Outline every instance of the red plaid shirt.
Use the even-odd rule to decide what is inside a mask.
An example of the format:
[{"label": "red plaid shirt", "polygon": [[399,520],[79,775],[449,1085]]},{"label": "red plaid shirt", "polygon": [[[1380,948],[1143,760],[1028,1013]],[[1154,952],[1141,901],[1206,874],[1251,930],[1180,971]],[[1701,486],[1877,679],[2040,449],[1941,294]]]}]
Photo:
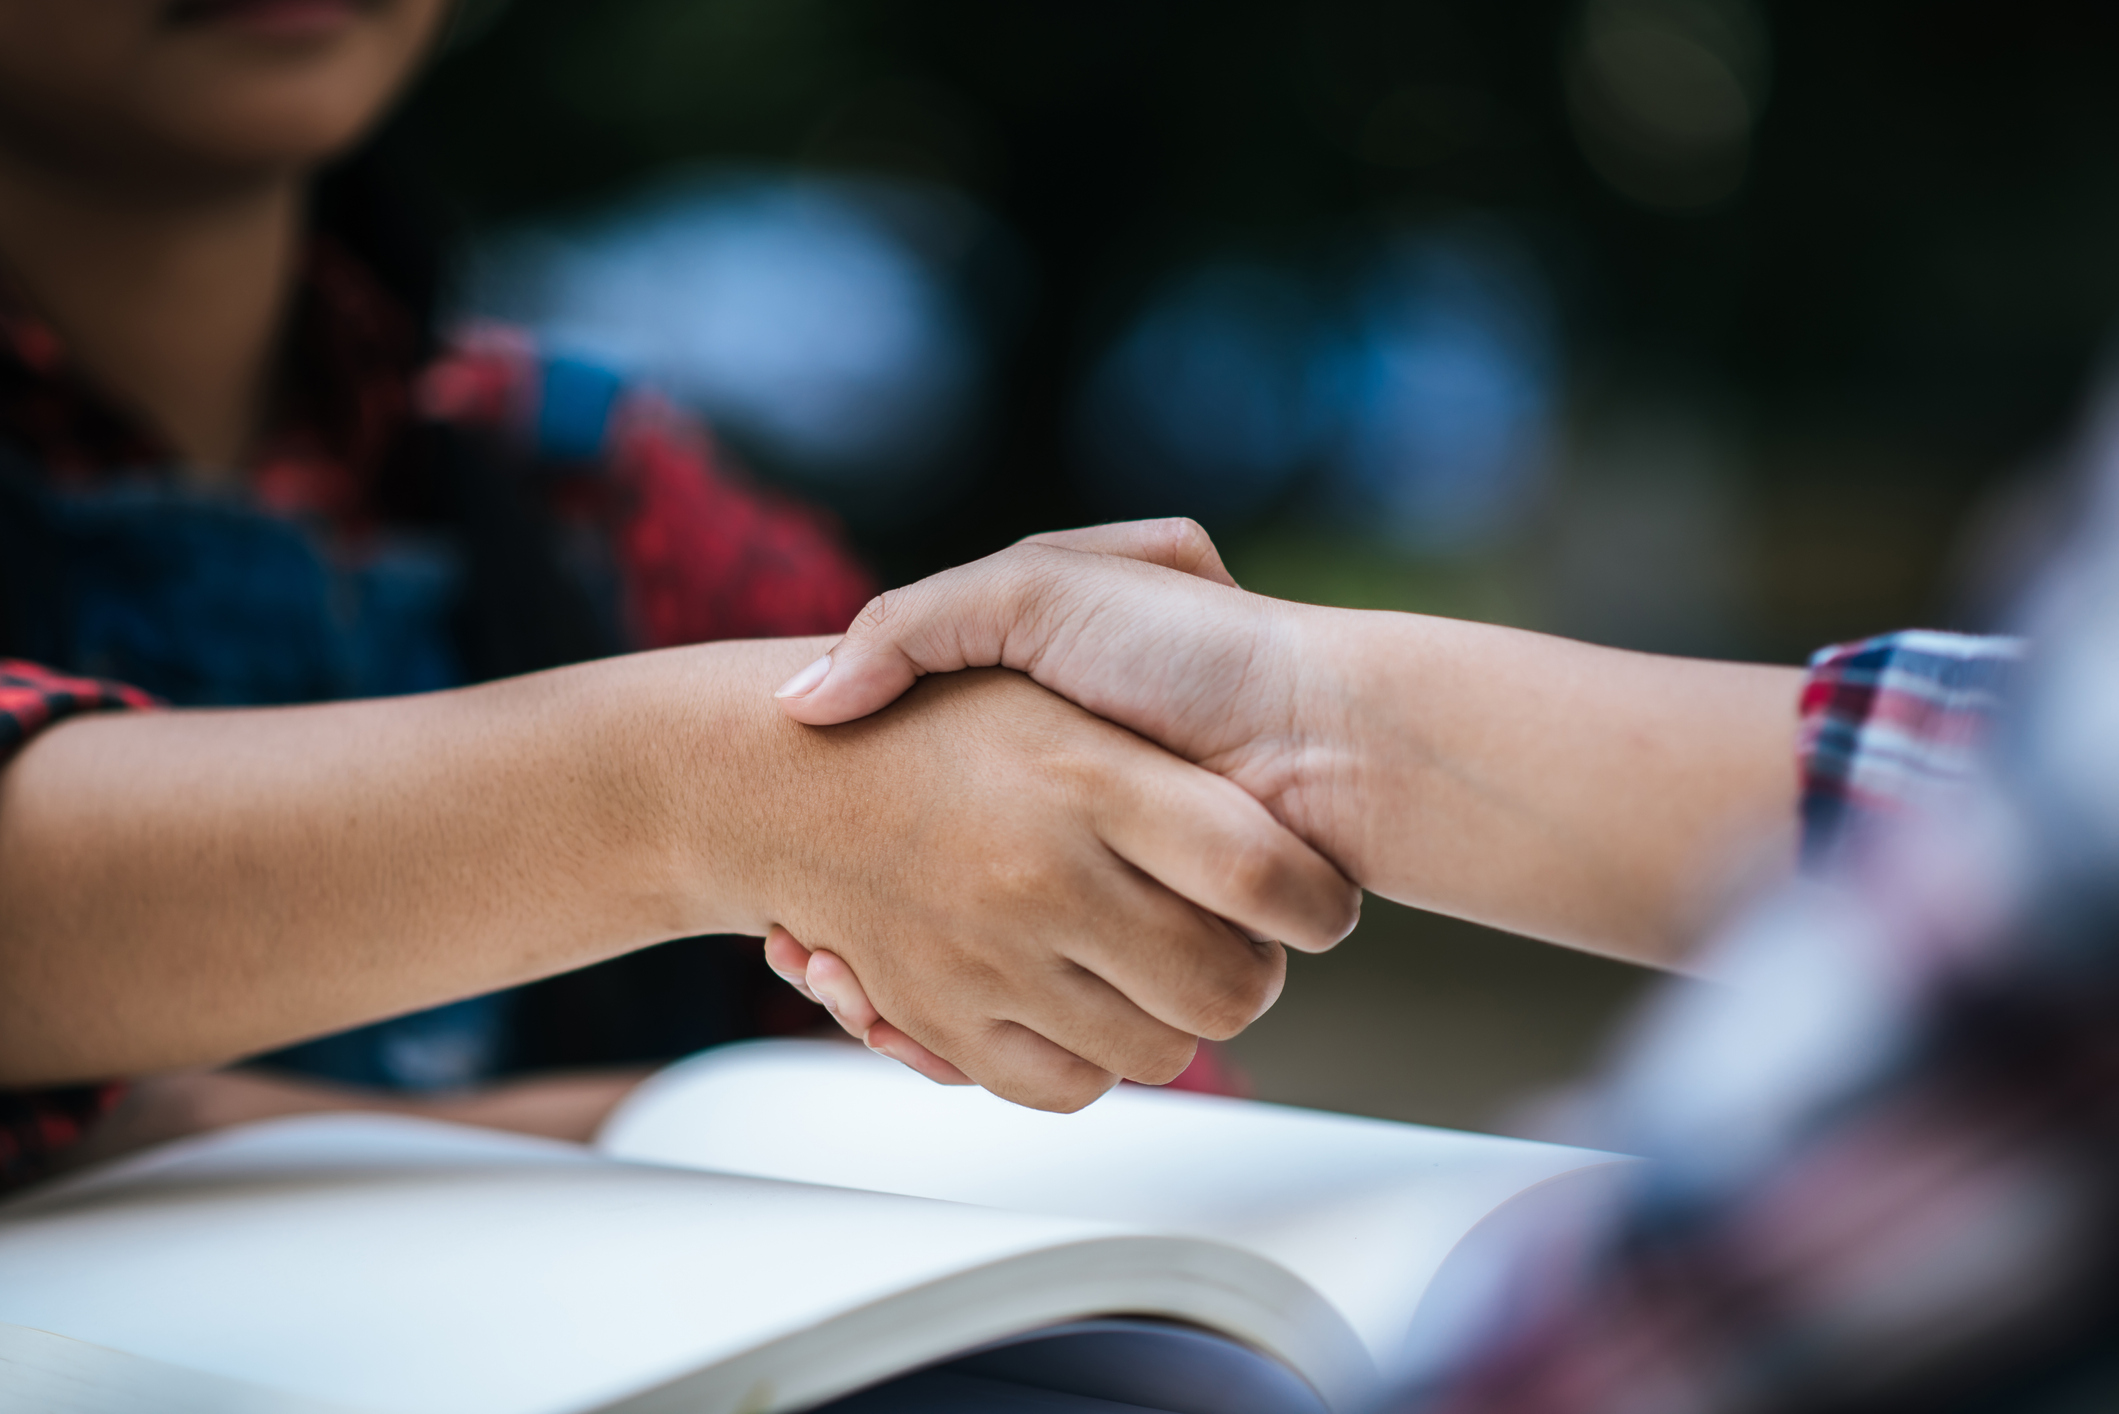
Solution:
[{"label": "red plaid shirt", "polygon": [[[505,436],[547,462],[575,463],[582,474],[552,480],[552,510],[566,527],[601,540],[620,581],[623,617],[634,647],[650,648],[721,639],[833,633],[843,630],[874,588],[821,515],[752,486],[721,454],[705,427],[657,397],[577,366],[544,359],[520,332],[490,326],[466,331],[429,365],[417,366],[418,332],[361,265],[326,242],[311,251],[294,327],[285,410],[248,468],[249,492],[261,507],[314,525],[327,537],[350,545],[387,523],[373,491],[391,449],[422,418]],[[107,396],[73,364],[55,330],[18,300],[0,299],[0,433],[22,447],[57,486],[89,486],[117,473],[169,467],[179,460],[159,435]],[[0,660],[0,762],[37,730],[71,713],[151,705],[146,695],[125,686],[64,675],[27,662]],[[0,1091],[0,1187],[32,1175],[48,1153],[71,1142],[116,1096],[116,1087],[96,1086],[25,1094]]]}]

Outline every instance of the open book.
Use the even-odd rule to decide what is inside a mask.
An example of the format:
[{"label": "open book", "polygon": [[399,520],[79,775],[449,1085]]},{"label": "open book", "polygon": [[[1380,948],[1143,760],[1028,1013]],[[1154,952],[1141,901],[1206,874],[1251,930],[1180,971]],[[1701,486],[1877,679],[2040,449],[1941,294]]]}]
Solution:
[{"label": "open book", "polygon": [[843,1399],[844,1414],[1155,1409],[1191,1414],[1329,1414],[1358,1406],[1423,1338],[1432,1346],[1482,1277],[1484,1239],[1621,1161],[1603,1153],[1127,1086],[1073,1117],[1022,1110],[974,1089],[943,1089],[847,1044],[781,1041],[724,1047],[669,1068],[623,1104],[592,1149],[415,1120],[344,1115],[269,1121],[163,1146],[0,1204],[0,1407],[110,1414],[558,1414],[797,1410]]}]

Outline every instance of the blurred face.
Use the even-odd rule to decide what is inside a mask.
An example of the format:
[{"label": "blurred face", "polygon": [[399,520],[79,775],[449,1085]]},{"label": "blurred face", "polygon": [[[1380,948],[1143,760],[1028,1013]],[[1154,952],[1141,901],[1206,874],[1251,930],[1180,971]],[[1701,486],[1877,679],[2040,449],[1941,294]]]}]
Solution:
[{"label": "blurred face", "polygon": [[450,0],[0,0],[0,148],[23,160],[83,175],[176,184],[288,174],[315,166],[346,148],[379,116],[413,71],[442,22]]}]

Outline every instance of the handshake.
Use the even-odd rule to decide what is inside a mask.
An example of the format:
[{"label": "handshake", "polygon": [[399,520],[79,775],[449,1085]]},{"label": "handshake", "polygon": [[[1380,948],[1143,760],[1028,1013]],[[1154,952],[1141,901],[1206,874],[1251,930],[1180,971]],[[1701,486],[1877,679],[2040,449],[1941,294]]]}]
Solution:
[{"label": "handshake", "polygon": [[[1328,810],[1349,761],[1322,736],[1319,707],[1344,707],[1345,695],[1305,673],[1300,612],[1239,590],[1197,524],[1173,519],[1049,534],[871,601],[839,644],[784,684],[775,696],[792,719],[823,728],[870,716],[920,686],[902,709],[962,717],[936,744],[946,754],[1015,753],[904,823],[928,840],[945,840],[963,868],[942,882],[938,926],[892,944],[817,922],[794,932],[777,920],[766,941],[767,963],[867,1045],[944,1084],[974,1083],[1037,1108],[1075,1110],[1121,1079],[1167,1083],[1190,1063],[1198,1039],[1232,1037],[1272,1005],[1285,979],[1284,945],[1317,952],[1343,939],[1358,918],[1357,846]],[[994,668],[959,679],[918,684],[925,676]],[[1087,710],[1068,710],[1040,687]]]},{"label": "handshake", "polygon": [[960,790],[895,820],[893,828],[945,847],[963,866],[924,901],[930,926],[885,938],[817,915],[773,919],[766,960],[856,1037],[942,1084],[976,1083],[1023,1104],[1065,1111],[1088,1103],[1120,1078],[1165,1083],[1186,1068],[1199,1038],[1229,1038],[1271,1007],[1284,982],[1285,947],[1321,952],[1353,929],[1360,889],[1640,961],[1673,962],[1712,909],[1720,860],[1740,851],[1785,869],[1792,849],[1794,671],[1647,657],[1477,624],[1287,604],[1238,589],[1200,527],[1174,519],[1047,534],[872,601],[840,642],[778,689],[780,708],[796,722],[835,729],[885,710],[936,714],[934,745]]},{"label": "handshake", "polygon": [[1195,524],[1165,520],[1050,534],[874,600],[842,639],[725,642],[628,655],[455,691],[293,708],[101,713],[52,725],[0,763],[0,1090],[202,1067],[585,965],[669,939],[716,932],[766,936],[768,961],[870,1045],[940,1081],[977,1083],[1029,1106],[1078,1109],[1122,1078],[1164,1083],[1186,1068],[1199,1039],[1233,1036],[1275,1001],[1287,948],[1329,949],[1355,925],[1361,892],[1643,962],[1675,962],[1718,904],[1728,859],[1785,870],[1794,857],[1797,670],[1652,657],[1470,622],[1284,603],[1241,591]]}]

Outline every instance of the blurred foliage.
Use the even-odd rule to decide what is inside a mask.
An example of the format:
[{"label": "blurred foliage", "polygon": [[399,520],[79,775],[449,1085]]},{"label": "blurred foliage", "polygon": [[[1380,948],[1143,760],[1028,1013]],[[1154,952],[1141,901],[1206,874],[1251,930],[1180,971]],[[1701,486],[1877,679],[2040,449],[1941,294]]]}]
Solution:
[{"label": "blurred foliage", "polygon": [[1221,538],[1225,566],[1243,587],[1276,598],[1354,608],[1426,613],[1498,623],[1525,624],[1538,617],[1523,600],[1519,567],[1506,560],[1468,558],[1416,561],[1392,553],[1387,547],[1310,528],[1256,527]]},{"label": "blurred foliage", "polygon": [[[413,114],[474,219],[494,220],[587,202],[680,159],[731,158],[908,173],[961,186],[999,214],[1023,242],[1039,293],[1003,376],[997,429],[977,483],[950,514],[882,549],[891,575],[912,574],[1084,513],[1064,469],[1066,415],[1085,360],[1149,280],[1204,251],[1273,251],[1312,231],[1478,210],[1513,220],[1554,274],[1565,306],[1572,362],[1589,380],[1614,367],[1709,387],[1741,411],[1762,503],[1803,507],[1780,516],[1908,518],[1941,537],[1982,485],[2062,434],[2119,302],[2119,83],[2119,8],[2036,0],[2006,6],[1962,0],[1781,0],[1762,9],[1771,42],[1770,89],[1745,183],[1727,202],[1682,215],[1637,204],[1598,177],[1571,129],[1565,75],[1578,9],[1557,0],[518,0],[486,35],[436,65]],[[1922,595],[1901,582],[1863,608],[1813,613],[1787,634],[1852,631]],[[1934,575],[1933,550],[1907,556],[1905,575]]]}]

